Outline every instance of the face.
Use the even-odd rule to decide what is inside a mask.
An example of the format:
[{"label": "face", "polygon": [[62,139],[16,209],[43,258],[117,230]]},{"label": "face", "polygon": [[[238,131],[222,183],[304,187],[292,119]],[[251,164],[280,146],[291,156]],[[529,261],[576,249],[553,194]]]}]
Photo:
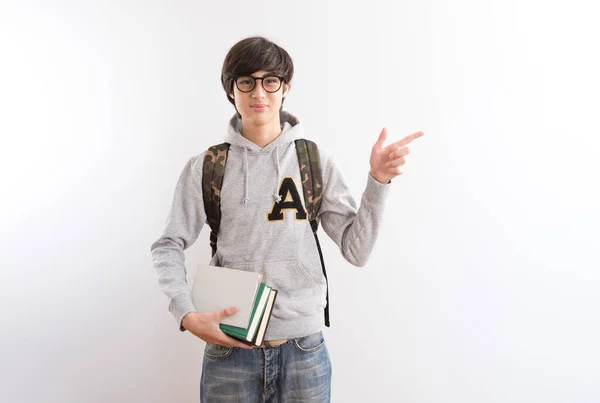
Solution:
[{"label": "face", "polygon": [[[233,93],[229,94],[235,101],[235,105],[245,124],[249,123],[255,125],[263,125],[270,122],[274,119],[279,117],[279,110],[283,99],[289,90],[290,85],[284,82],[279,90],[273,93],[267,92],[262,85],[262,80],[257,80],[254,89],[250,92],[241,92],[234,82]],[[261,70],[250,75],[255,78],[261,78],[269,75],[271,73]],[[268,87],[269,83],[264,84]]]}]

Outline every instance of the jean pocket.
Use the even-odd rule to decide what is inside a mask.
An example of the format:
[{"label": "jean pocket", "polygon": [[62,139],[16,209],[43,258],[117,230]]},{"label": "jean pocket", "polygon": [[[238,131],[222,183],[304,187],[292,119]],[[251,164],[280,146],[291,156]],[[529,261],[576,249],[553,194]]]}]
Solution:
[{"label": "jean pocket", "polygon": [[204,352],[205,357],[212,359],[223,359],[229,356],[233,350],[233,347],[228,347],[220,345],[210,343],[206,343],[206,346]]},{"label": "jean pocket", "polygon": [[293,345],[300,351],[304,353],[312,353],[318,351],[324,347],[325,343],[324,337],[322,331],[320,331],[304,337],[293,339]]}]

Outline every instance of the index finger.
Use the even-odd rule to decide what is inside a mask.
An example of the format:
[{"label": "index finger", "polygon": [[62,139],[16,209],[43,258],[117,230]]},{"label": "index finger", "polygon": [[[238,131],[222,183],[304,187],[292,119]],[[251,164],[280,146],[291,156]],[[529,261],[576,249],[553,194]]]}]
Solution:
[{"label": "index finger", "polygon": [[392,143],[398,147],[402,147],[408,144],[414,140],[424,135],[424,132],[420,131],[418,131],[394,143]]}]

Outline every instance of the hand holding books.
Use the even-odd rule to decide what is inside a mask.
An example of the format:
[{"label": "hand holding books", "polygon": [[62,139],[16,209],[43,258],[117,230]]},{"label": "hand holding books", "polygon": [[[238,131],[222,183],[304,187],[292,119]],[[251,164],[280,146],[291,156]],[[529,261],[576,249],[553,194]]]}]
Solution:
[{"label": "hand holding books", "polygon": [[[194,317],[204,325],[200,328],[210,331],[210,337],[227,342],[229,346],[240,346],[239,342],[252,346],[261,346],[263,342],[274,305],[277,294],[276,290],[262,282],[263,277],[261,273],[208,265],[199,265],[191,292],[193,304],[198,312],[207,313],[212,316]],[[229,311],[227,307],[237,307],[236,311]],[[221,333],[231,337],[226,339]],[[237,339],[235,343],[230,339]]]},{"label": "hand holding books", "polygon": [[228,347],[237,347],[241,348],[252,349],[252,346],[243,343],[229,336],[222,332],[219,326],[223,319],[234,314],[238,311],[236,307],[230,307],[221,311],[209,313],[190,312],[184,317],[182,323],[185,328],[193,334],[208,343],[220,345]]}]

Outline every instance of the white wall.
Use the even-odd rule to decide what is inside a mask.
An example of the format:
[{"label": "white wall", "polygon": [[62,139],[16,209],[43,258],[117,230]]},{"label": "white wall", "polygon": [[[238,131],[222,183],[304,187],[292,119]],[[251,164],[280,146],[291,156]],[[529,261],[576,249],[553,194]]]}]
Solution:
[{"label": "white wall", "polygon": [[[322,237],[330,279],[332,327],[325,332],[333,362],[333,402],[441,402],[600,402],[599,241],[599,77],[597,13],[590,2],[494,1],[245,2],[155,1],[12,1],[0,5],[0,154],[1,196],[0,305],[2,310],[0,356],[0,401],[5,402],[198,402],[203,341],[177,330],[151,264],[150,245],[162,232],[177,177],[188,158],[221,140],[233,111],[219,85],[220,66],[228,48],[241,38],[258,33],[272,38],[292,53],[297,73],[285,108],[298,115],[322,147],[335,148],[358,201],[366,182],[370,148],[385,124],[394,140],[421,129],[427,134],[413,145],[406,173],[394,182],[379,243],[367,267],[358,269],[345,262],[323,232]],[[187,253],[189,269],[210,258],[207,230]]]}]

